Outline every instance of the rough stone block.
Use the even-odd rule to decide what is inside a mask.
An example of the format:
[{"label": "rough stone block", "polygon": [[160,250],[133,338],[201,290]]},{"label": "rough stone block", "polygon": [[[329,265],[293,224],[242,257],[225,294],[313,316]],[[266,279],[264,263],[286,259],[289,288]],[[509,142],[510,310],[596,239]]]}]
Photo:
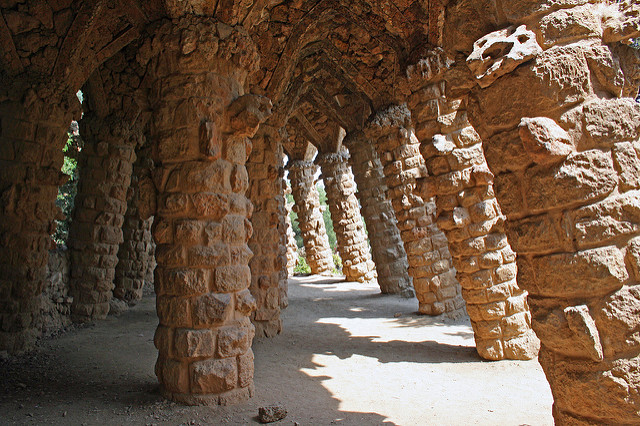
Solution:
[{"label": "rough stone block", "polygon": [[248,266],[234,265],[227,266],[221,266],[215,269],[215,285],[216,291],[227,293],[242,290],[249,287],[251,280],[251,271]]},{"label": "rough stone block", "polygon": [[613,167],[613,162],[610,154],[596,150],[591,150],[569,156],[560,166],[543,168],[539,167],[528,170],[527,175],[529,182],[525,196],[529,208],[536,211],[566,206],[579,202],[585,202],[600,198],[614,190],[617,184],[617,175]]},{"label": "rough stone block", "polygon": [[248,325],[234,326],[221,328],[218,333],[218,342],[217,355],[224,358],[231,357],[243,354],[249,350],[254,334],[254,327],[249,323]]},{"label": "rough stone block", "polygon": [[518,261],[519,279],[519,285],[537,296],[569,298],[576,297],[595,297],[620,289],[629,277],[624,260],[623,253],[615,247],[604,247],[573,253],[554,254],[533,258],[530,262]]},{"label": "rough stone block", "polygon": [[621,190],[625,191],[631,189],[636,189],[640,188],[640,160],[637,151],[632,143],[620,143],[615,145],[612,152],[613,154],[614,164],[620,178],[620,184]]},{"label": "rough stone block", "polygon": [[572,215],[572,222],[574,226],[574,236],[579,248],[587,247],[610,241],[618,237],[637,233],[640,229],[640,191],[630,191],[618,196],[610,197],[603,201],[575,211]]},{"label": "rough stone block", "polygon": [[160,322],[160,324],[172,327],[189,327],[192,323],[190,308],[190,301],[187,299],[179,297],[165,296],[159,295],[156,300],[157,311]]},{"label": "rough stone block", "polygon": [[219,294],[211,293],[195,298],[192,303],[193,315],[193,321],[194,325],[206,325],[219,324],[227,319],[231,309],[231,296],[227,294]]},{"label": "rough stone block", "polygon": [[199,330],[189,329],[177,329],[175,332],[175,355],[181,358],[204,357],[212,357],[215,352],[215,331],[208,329]]},{"label": "rough stone block", "polygon": [[241,387],[247,387],[253,383],[254,369],[254,356],[253,352],[250,347],[244,354],[238,356],[238,385]]},{"label": "rough stone block", "polygon": [[156,372],[161,372],[158,376],[161,380],[163,386],[168,392],[183,393],[189,393],[189,384],[188,365],[185,363],[171,359],[159,357],[156,364]]},{"label": "rough stone block", "polygon": [[237,363],[235,358],[227,358],[225,359],[211,359],[192,363],[191,368],[191,392],[199,394],[211,394],[220,393],[234,389],[237,384],[238,378]]}]

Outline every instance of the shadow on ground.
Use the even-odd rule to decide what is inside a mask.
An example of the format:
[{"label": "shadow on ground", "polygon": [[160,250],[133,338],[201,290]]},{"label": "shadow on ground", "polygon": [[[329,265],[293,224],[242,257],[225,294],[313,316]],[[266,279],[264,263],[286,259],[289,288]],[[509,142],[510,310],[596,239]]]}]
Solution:
[{"label": "shadow on ground", "polygon": [[256,395],[248,402],[233,407],[184,407],[159,398],[153,369],[156,355],[153,336],[157,322],[153,297],[145,298],[139,305],[118,317],[71,330],[59,337],[42,341],[38,352],[0,360],[0,424],[254,424],[258,407],[279,402],[289,410],[289,416],[278,424],[320,425],[337,424],[367,425],[372,424],[552,424],[550,392],[537,362],[484,362],[476,355],[468,319],[451,320],[417,316],[417,301],[381,295],[374,286],[312,276],[290,279],[290,307],[283,313],[284,333],[272,339],[258,339],[254,342]]}]

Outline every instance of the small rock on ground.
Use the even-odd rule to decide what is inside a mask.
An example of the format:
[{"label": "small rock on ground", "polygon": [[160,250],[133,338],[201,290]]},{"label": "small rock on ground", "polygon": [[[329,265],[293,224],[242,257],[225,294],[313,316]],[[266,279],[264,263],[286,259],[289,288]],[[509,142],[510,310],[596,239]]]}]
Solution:
[{"label": "small rock on ground", "polygon": [[261,423],[268,423],[275,422],[281,420],[285,418],[287,414],[287,410],[281,405],[270,405],[272,406],[260,407],[258,410],[258,418]]}]

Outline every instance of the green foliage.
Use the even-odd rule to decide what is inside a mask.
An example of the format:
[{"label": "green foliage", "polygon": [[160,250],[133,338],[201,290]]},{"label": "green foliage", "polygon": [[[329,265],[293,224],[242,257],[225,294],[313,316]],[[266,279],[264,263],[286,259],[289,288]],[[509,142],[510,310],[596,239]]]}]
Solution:
[{"label": "green foliage", "polygon": [[296,265],[294,268],[294,275],[306,275],[311,274],[311,269],[309,265],[308,265],[304,256],[300,255],[299,254],[298,259]]},{"label": "green foliage", "polygon": [[339,254],[340,253],[335,252],[333,254],[334,270],[331,272],[336,275],[341,275],[343,266],[342,264],[342,260]]},{"label": "green foliage", "polygon": [[[299,250],[303,248],[303,240],[302,238],[297,215],[294,211],[290,211],[290,219],[295,238],[296,244]],[[292,194],[288,193],[286,197],[287,204],[294,204],[294,200]]]},{"label": "green foliage", "polygon": [[328,207],[327,198],[325,189],[323,185],[317,185],[317,189],[319,194],[320,201],[320,205],[322,210],[323,218],[329,242],[332,252],[336,252],[337,241],[329,208]]},{"label": "green foliage", "polygon": [[78,164],[74,154],[76,154],[82,149],[79,145],[79,139],[69,133],[67,142],[63,151],[65,155],[63,165],[61,171],[65,174],[69,176],[69,180],[58,188],[58,193],[56,201],[56,205],[60,208],[65,216],[65,220],[56,221],[57,226],[55,232],[52,237],[57,245],[63,245],[67,243],[69,231],[71,223],[71,213],[74,207],[74,202],[77,191],[79,176]]}]

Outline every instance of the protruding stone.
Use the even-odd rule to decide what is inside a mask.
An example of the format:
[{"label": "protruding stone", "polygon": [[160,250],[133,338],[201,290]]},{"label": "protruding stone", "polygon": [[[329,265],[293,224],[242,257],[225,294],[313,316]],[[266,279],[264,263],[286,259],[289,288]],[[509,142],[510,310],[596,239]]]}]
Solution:
[{"label": "protruding stone", "polygon": [[474,43],[474,50],[467,60],[467,64],[475,75],[478,83],[482,88],[486,88],[500,77],[511,72],[520,65],[536,57],[542,50],[537,42],[535,33],[527,29],[524,24],[518,27],[512,26],[486,35]]},{"label": "protruding stone", "polygon": [[563,129],[553,120],[545,117],[538,117],[536,118],[522,118],[520,125],[520,135],[524,148],[533,161],[539,164],[548,164],[561,161],[576,150],[568,133]]}]

